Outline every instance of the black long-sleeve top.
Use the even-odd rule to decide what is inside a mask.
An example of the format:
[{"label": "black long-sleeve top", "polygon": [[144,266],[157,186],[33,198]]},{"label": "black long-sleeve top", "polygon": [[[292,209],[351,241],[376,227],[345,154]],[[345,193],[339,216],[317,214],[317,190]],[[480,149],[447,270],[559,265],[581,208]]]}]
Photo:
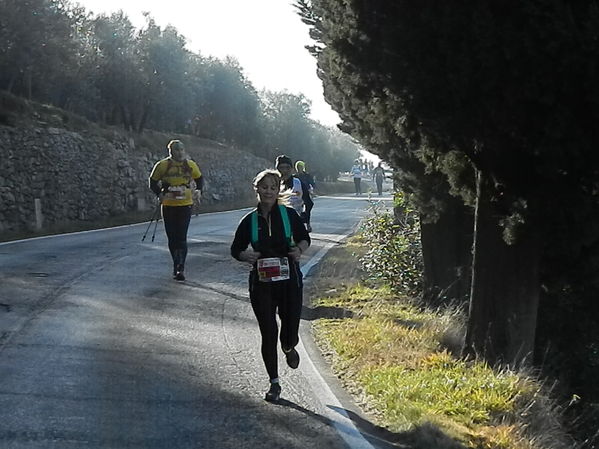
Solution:
[{"label": "black long-sleeve top", "polygon": [[[289,246],[285,236],[284,228],[278,204],[275,204],[271,210],[269,215],[269,219],[262,217],[257,209],[255,210],[258,214],[258,244],[253,249],[261,253],[261,257],[288,257]],[[244,216],[241,220],[237,228],[234,239],[231,245],[231,256],[240,261],[239,254],[247,249],[251,242],[251,215],[253,211]],[[286,207],[285,209],[288,215],[290,226],[292,233],[292,239],[296,244],[303,240],[310,244],[311,240],[298,214],[292,208]]]}]

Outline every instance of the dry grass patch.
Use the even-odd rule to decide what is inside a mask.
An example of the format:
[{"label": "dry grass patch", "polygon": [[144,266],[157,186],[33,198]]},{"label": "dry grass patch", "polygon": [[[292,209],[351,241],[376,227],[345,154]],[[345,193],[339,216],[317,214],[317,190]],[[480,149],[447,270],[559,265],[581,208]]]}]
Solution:
[{"label": "dry grass patch", "polygon": [[447,441],[435,448],[541,449],[573,447],[565,443],[557,415],[543,391],[542,385],[531,376],[505,369],[497,370],[482,362],[467,361],[454,356],[446,347],[447,336],[462,334],[464,317],[456,310],[427,311],[405,299],[397,298],[386,286],[356,282],[336,286],[312,301],[314,305],[351,310],[351,317],[340,319],[319,319],[313,323],[317,340],[331,361],[333,369],[364,406],[376,416],[379,424],[398,434],[410,435],[412,447],[421,447],[431,434],[425,435],[423,429],[437,429],[446,436],[435,441]]}]

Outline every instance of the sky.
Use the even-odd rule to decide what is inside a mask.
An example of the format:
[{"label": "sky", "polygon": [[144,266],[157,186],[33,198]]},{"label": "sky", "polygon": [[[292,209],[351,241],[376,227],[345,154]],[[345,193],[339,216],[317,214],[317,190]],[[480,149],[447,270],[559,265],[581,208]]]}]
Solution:
[{"label": "sky", "polygon": [[312,43],[308,33],[310,29],[301,22],[291,0],[129,0],[73,0],[95,15],[112,13],[122,9],[137,28],[141,28],[146,24],[141,12],[148,11],[159,26],[173,25],[187,40],[187,49],[193,52],[222,59],[231,55],[238,60],[245,74],[255,88],[276,91],[286,90],[295,94],[303,93],[312,103],[311,118],[326,126],[335,126],[339,121],[339,117],[324,100],[322,84],[316,73],[316,61],[304,47]]}]

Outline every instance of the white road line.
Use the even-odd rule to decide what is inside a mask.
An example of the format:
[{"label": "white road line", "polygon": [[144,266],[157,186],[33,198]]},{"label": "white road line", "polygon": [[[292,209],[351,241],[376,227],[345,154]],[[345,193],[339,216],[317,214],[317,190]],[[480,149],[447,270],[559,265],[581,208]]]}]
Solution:
[{"label": "white road line", "polygon": [[[347,444],[350,449],[375,449],[364,437],[354,424],[342,405],[317,369],[313,362],[308,355],[300,336],[300,338],[298,346],[302,359],[308,362],[301,365],[301,369],[314,391],[318,392],[318,396],[327,417],[330,420],[337,431]],[[338,243],[327,243],[301,267],[302,273],[307,276],[312,267],[316,265],[332,247]],[[345,235],[340,239],[348,237]]]},{"label": "white road line", "polygon": [[[112,231],[130,227],[149,226],[154,219],[150,221],[140,222],[102,228],[70,232],[32,237],[16,240],[11,240],[3,242],[0,242],[0,246],[3,246],[15,243],[29,242],[31,241],[42,240],[64,236],[79,235],[84,234],[95,233],[103,231]],[[203,216],[225,214],[231,212],[249,210],[252,208],[243,208],[229,211],[209,212],[198,215]]]},{"label": "white road line", "polygon": [[327,242],[323,247],[304,264],[300,267],[303,274],[304,278],[308,275],[310,271],[324,256],[330,249],[338,243],[336,242]]}]

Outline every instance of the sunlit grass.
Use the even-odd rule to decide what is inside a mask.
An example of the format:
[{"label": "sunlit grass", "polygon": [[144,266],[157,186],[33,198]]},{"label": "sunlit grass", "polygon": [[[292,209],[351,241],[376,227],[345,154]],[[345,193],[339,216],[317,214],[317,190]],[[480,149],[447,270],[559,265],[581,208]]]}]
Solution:
[{"label": "sunlit grass", "polygon": [[507,416],[515,411],[515,403],[518,398],[535,392],[513,372],[496,373],[487,366],[481,363],[468,364],[463,361],[457,360],[445,352],[433,353],[419,361],[418,367],[411,369],[395,365],[367,366],[362,372],[361,379],[367,391],[388,410],[390,421],[401,417],[415,423],[419,423],[424,419],[429,420],[433,417],[450,417],[460,424],[489,424],[492,419]]},{"label": "sunlit grass", "polygon": [[535,438],[525,438],[522,431],[529,425],[523,419],[526,407],[536,403],[541,395],[541,386],[532,377],[505,369],[497,370],[482,362],[466,361],[451,354],[443,345],[445,334],[460,332],[463,319],[454,311],[428,311],[394,297],[390,289],[383,286],[369,286],[359,283],[335,290],[314,301],[319,305],[346,309],[353,312],[353,318],[319,320],[314,324],[318,338],[333,356],[332,360],[333,368],[341,378],[368,398],[368,407],[376,410],[382,424],[394,432],[402,432],[432,423],[469,448],[524,449],[547,447],[530,443]]}]

